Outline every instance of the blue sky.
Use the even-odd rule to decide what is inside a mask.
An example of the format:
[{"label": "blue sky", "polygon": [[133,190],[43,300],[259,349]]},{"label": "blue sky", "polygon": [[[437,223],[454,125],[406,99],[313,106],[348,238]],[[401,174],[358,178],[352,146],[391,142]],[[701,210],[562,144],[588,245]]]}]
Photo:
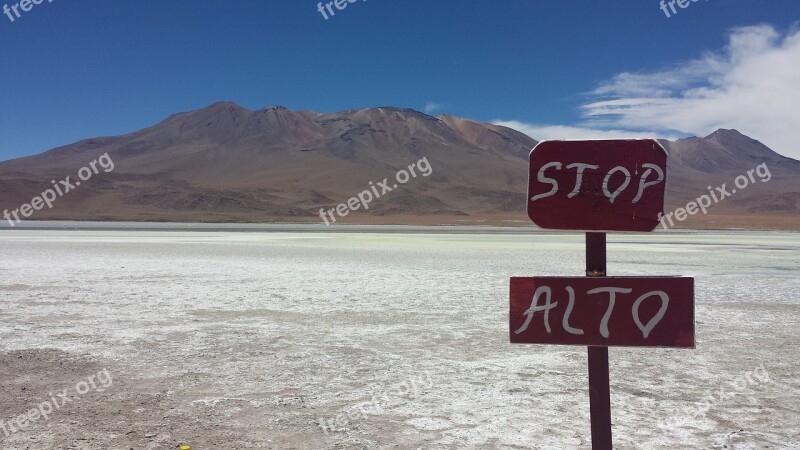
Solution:
[{"label": "blue sky", "polygon": [[[196,109],[219,100],[230,100],[252,109],[275,105],[325,112],[388,105],[511,125],[537,139],[653,135],[675,137],[706,133],[718,128],[736,128],[787,155],[800,158],[795,138],[800,139],[796,106],[800,104],[800,3],[796,0],[699,0],[667,18],[656,0],[505,0],[493,2],[442,0],[359,0],[325,20],[314,0],[153,1],[149,0],[80,1],[46,0],[12,21],[0,14],[0,160],[33,154],[85,138],[121,134],[149,126],[174,113]],[[0,0],[11,7],[20,0]]]}]

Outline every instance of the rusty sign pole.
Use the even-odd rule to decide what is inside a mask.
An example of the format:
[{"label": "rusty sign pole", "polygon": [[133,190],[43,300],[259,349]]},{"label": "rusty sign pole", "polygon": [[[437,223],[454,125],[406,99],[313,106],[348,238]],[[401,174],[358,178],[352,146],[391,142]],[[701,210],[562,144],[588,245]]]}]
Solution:
[{"label": "rusty sign pole", "polygon": [[[592,450],[612,450],[612,442],[611,419],[609,367],[608,347],[588,346],[588,364],[591,431]],[[590,277],[603,277],[607,275],[606,242],[606,233],[586,232],[586,275]]]}]

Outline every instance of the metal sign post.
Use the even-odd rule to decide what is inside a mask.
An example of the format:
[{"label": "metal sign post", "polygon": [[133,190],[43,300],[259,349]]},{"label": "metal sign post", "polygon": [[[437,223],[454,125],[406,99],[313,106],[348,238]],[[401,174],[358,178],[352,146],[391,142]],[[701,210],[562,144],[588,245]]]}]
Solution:
[{"label": "metal sign post", "polygon": [[[588,365],[591,431],[592,446],[593,450],[612,450],[612,444],[609,361],[608,352],[608,347],[588,346]],[[588,232],[586,236],[586,275],[590,277],[605,277],[607,273],[606,244],[606,233]]]}]

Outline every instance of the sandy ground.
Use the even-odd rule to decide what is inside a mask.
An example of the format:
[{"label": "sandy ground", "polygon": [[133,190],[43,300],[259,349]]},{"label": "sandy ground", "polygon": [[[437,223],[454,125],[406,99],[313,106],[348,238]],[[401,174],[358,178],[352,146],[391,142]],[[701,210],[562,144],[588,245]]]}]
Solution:
[{"label": "sandy ground", "polygon": [[[295,448],[323,449],[590,448],[585,350],[579,347],[511,346],[507,338],[508,278],[514,275],[582,275],[582,236],[567,234],[515,235],[246,233],[3,230],[0,239],[0,449],[169,449],[185,443],[194,449]],[[610,275],[689,275],[697,278],[697,350],[610,349],[615,448],[800,449],[800,315],[798,265],[800,261],[800,234],[716,232],[610,236],[609,265]],[[45,419],[46,403],[58,406]]]}]

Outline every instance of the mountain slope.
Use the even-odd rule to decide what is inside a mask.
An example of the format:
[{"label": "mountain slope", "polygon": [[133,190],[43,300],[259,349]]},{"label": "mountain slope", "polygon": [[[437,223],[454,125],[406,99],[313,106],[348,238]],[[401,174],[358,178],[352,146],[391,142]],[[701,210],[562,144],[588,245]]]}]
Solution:
[{"label": "mountain slope", "polygon": [[[230,102],[220,102],[195,111],[176,114],[151,127],[122,136],[88,139],[38,155],[0,163],[0,207],[14,209],[49,187],[51,179],[62,179],[107,152],[114,161],[115,171],[97,175],[75,191],[57,201],[55,208],[38,211],[31,218],[203,221],[319,221],[318,209],[335,207],[384,178],[392,179],[396,172],[426,157],[433,171],[429,177],[419,176],[374,202],[369,211],[353,213],[346,219],[357,222],[424,223],[526,223],[525,202],[528,154],[537,142],[516,130],[447,115],[434,117],[409,109],[385,107],[322,114],[274,107],[251,111]],[[718,211],[736,215],[798,215],[800,162],[776,154],[762,144],[732,130],[720,130],[710,136],[663,143],[671,155],[668,203],[678,205],[705,193],[707,185],[718,185],[766,161],[774,178],[719,206]]]}]

